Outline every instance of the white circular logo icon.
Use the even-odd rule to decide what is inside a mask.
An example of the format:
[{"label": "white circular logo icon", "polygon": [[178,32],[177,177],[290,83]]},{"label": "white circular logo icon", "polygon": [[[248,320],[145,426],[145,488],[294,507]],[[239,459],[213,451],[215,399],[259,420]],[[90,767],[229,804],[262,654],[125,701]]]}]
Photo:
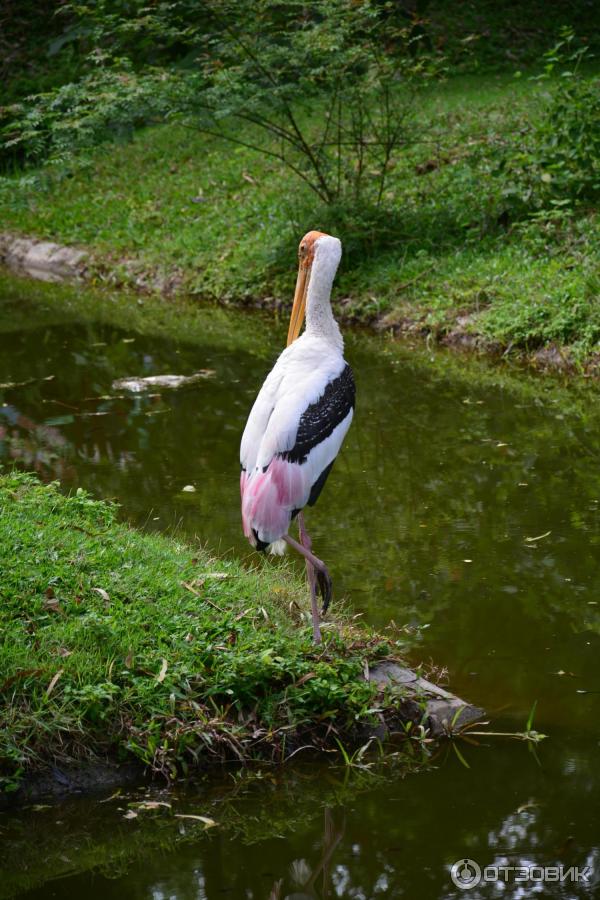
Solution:
[{"label": "white circular logo icon", "polygon": [[450,873],[453,883],[461,890],[468,890],[478,885],[481,880],[481,867],[472,859],[465,858],[459,860],[453,864]]}]

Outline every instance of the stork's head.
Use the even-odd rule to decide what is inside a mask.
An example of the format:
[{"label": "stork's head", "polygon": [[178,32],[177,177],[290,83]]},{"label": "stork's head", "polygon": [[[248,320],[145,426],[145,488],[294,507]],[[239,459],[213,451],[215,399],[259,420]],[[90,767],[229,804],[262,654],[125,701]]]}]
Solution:
[{"label": "stork's head", "polygon": [[336,238],[319,231],[310,231],[302,239],[299,246],[299,268],[287,340],[288,347],[298,336],[303,324],[306,308],[307,296],[311,280],[320,277],[327,279],[330,290],[341,256],[341,242]]}]

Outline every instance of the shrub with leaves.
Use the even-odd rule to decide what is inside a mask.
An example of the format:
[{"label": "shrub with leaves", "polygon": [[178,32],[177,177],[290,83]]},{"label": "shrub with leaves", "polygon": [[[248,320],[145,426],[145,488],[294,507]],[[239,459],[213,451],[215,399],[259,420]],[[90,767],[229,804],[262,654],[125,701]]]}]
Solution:
[{"label": "shrub with leaves", "polygon": [[31,163],[50,162],[54,164],[72,160],[76,154],[89,150],[105,141],[129,138],[136,128],[154,121],[164,121],[172,109],[187,102],[190,92],[198,89],[192,79],[183,82],[166,69],[148,69],[138,75],[125,60],[112,61],[108,67],[105,55],[98,53],[95,57],[95,69],[80,80],[29,98],[6,109],[4,121],[0,118],[0,159]]},{"label": "shrub with leaves", "polygon": [[[279,159],[309,185],[326,205],[346,200],[381,203],[387,175],[398,153],[415,139],[416,126],[414,116],[416,96],[435,74],[437,64],[422,52],[412,30],[392,14],[392,5],[368,1],[350,5],[344,0],[323,0],[307,5],[299,0],[289,0],[283,7],[272,0],[264,0],[242,29],[232,23],[234,3],[221,3],[214,15],[221,25],[205,44],[204,69],[209,87],[205,93],[200,127]],[[245,126],[240,135],[239,122]]]},{"label": "shrub with leaves", "polygon": [[519,134],[509,146],[502,150],[495,174],[502,179],[501,198],[506,210],[512,218],[569,207],[575,204],[592,202],[600,192],[600,80],[582,75],[582,64],[588,55],[586,46],[578,46],[573,31],[567,28],[556,46],[544,56],[545,66],[541,79],[548,79],[560,74],[559,85],[550,98],[540,122],[526,135]]},{"label": "shrub with leaves", "polygon": [[[195,13],[186,0],[177,0],[166,7],[148,8],[135,4],[132,17],[115,8],[109,15],[78,3],[70,4],[96,44],[89,73],[77,82],[29,99],[13,110],[0,134],[3,152],[28,161],[58,160],[104,140],[119,137],[148,122],[178,119],[188,126],[277,159],[304,181],[326,205],[350,201],[380,206],[386,180],[398,154],[416,139],[415,98],[440,67],[419,48],[419,39],[405,19],[394,14],[394,4],[366,0],[354,5],[342,0],[317,0],[309,6],[299,0],[262,0],[260,4],[225,0],[211,0]],[[159,65],[139,64],[125,56],[129,39],[141,31],[162,36]],[[179,57],[169,60],[166,47],[179,47]]]}]

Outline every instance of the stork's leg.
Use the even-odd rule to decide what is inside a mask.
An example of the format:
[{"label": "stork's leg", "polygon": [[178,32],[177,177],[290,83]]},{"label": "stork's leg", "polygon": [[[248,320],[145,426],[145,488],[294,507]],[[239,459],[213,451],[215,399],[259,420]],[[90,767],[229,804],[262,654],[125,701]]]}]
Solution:
[{"label": "stork's leg", "polygon": [[287,534],[282,537],[290,546],[302,555],[306,559],[310,561],[315,571],[317,582],[323,601],[322,612],[326,613],[332,594],[332,581],[327,568],[323,562],[313,554],[311,550],[307,549],[296,541],[289,535]]},{"label": "stork's leg", "polygon": [[[321,641],[320,618],[317,602],[316,589],[316,574],[314,566],[308,557],[306,557],[306,565],[307,577],[310,589],[313,632],[314,643],[319,644]],[[302,511],[298,515],[298,521],[300,541],[304,549],[310,552],[312,548],[312,542],[305,528]]]}]

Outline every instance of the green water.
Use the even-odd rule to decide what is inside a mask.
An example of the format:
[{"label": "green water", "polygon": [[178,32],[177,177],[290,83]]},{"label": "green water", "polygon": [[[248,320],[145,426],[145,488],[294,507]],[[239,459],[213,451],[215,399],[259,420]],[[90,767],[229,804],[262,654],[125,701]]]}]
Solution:
[{"label": "green water", "polygon": [[[306,518],[317,553],[330,564],[336,591],[372,624],[406,627],[413,661],[430,660],[447,669],[451,689],[488,710],[495,730],[522,730],[534,701],[538,701],[534,727],[550,736],[538,749],[538,762],[522,743],[498,739],[460,748],[469,769],[446,747],[427,772],[409,776],[350,774],[321,763],[235,782],[231,772],[169,798],[170,806],[124,819],[128,798],[123,795],[100,805],[97,798],[0,818],[0,896],[117,898],[454,897],[596,897],[600,880],[600,511],[600,418],[597,389],[589,385],[566,385],[428,353],[359,334],[347,336],[347,356],[355,371],[358,395],[355,422],[320,501]],[[46,308],[23,317],[9,298],[0,305],[0,382],[30,382],[0,391],[0,459],[60,480],[66,489],[82,485],[99,496],[117,498],[126,517],[143,526],[197,537],[217,552],[250,555],[240,531],[238,500],[238,442],[252,399],[283,342],[284,327],[267,318],[231,313],[225,321],[236,341],[217,339],[207,313],[205,338],[170,340],[123,331],[104,323],[67,321]],[[465,892],[454,886],[448,873],[453,861],[467,857],[485,865],[588,866],[597,870],[589,882],[503,885],[500,878]],[[213,368],[215,376],[189,390],[117,397],[111,381],[124,376],[189,373]],[[171,813],[208,815],[219,824],[205,832]]]}]

